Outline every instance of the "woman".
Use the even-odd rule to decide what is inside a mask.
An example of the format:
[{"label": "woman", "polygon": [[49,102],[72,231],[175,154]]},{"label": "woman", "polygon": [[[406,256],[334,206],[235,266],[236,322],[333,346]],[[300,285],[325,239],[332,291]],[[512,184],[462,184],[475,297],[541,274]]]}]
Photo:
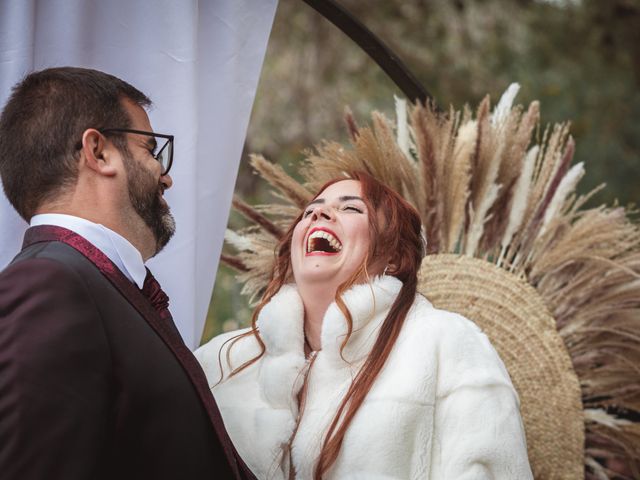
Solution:
[{"label": "woman", "polygon": [[354,173],[349,178],[329,182],[295,221],[279,245],[274,272],[249,329],[218,336],[196,352],[210,382],[228,430],[240,454],[258,478],[467,479],[497,478],[512,479],[531,478],[517,397],[504,366],[488,340],[472,322],[456,314],[435,309],[416,289],[417,276],[424,250],[419,215],[400,196],[365,173]]}]

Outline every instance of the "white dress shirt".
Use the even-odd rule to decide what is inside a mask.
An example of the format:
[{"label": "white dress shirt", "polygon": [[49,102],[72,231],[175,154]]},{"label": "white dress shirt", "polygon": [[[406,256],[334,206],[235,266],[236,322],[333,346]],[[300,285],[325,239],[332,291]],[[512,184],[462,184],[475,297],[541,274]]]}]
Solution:
[{"label": "white dress shirt", "polygon": [[104,226],[79,217],[63,214],[41,214],[33,216],[30,222],[30,226],[51,225],[66,228],[81,236],[98,248],[117,266],[128,279],[142,289],[146,275],[146,270],[142,256],[138,250],[127,240],[117,233]]}]

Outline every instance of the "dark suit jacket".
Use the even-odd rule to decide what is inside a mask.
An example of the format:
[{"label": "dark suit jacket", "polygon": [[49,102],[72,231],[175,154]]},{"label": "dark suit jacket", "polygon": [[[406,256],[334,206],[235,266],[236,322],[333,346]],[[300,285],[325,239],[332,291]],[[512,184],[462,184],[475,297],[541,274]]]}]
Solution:
[{"label": "dark suit jacket", "polygon": [[0,477],[5,480],[52,479],[205,479],[254,478],[231,444],[201,368],[183,342],[171,320],[162,320],[146,298],[102,253],[81,237],[63,228],[43,226],[27,230],[24,249],[0,275]]}]

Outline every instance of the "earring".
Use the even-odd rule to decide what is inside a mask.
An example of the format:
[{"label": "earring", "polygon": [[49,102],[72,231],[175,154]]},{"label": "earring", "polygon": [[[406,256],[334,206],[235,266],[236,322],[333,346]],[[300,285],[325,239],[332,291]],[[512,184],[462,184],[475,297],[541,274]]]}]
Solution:
[{"label": "earring", "polygon": [[389,267],[389,265],[385,266],[385,267],[383,271],[383,275],[382,273],[383,276],[386,275],[387,271]]},{"label": "earring", "polygon": [[426,231],[424,227],[425,226],[421,226],[420,235],[422,245],[422,249],[421,256],[424,257],[427,255],[427,248],[428,244],[426,235]]}]

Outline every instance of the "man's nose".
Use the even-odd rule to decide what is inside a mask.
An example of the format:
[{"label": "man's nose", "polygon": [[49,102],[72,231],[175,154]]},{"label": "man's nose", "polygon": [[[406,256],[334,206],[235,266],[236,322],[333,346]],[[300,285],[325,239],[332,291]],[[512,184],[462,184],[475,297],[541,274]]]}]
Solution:
[{"label": "man's nose", "polygon": [[173,181],[170,175],[166,174],[167,175],[162,175],[160,178],[160,183],[163,184],[165,190],[171,188],[172,184],[173,186]]}]

